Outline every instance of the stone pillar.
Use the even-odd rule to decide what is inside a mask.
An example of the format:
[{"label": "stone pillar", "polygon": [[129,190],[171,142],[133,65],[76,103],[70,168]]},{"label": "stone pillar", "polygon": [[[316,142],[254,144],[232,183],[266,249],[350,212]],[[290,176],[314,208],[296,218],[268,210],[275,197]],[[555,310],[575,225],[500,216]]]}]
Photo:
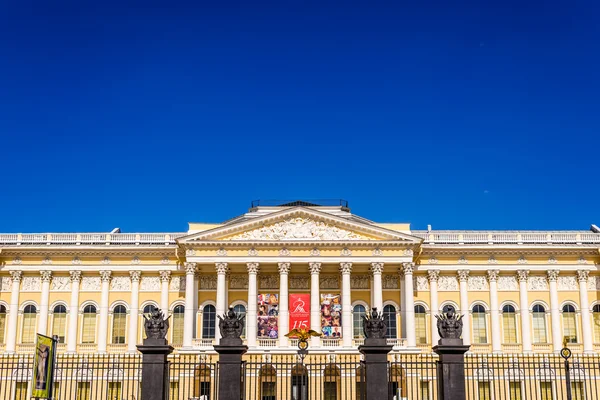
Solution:
[{"label": "stone pillar", "polygon": [[[218,345],[214,345],[214,349],[219,355],[219,366],[217,396],[219,400],[237,400],[251,398],[245,394],[244,386],[242,380],[242,372],[243,368],[242,357],[248,350],[248,346],[244,346],[240,337],[227,337],[229,336],[226,330],[218,336],[222,337]],[[223,320],[226,321],[228,317],[224,316]]]},{"label": "stone pillar", "polygon": [[371,271],[373,275],[373,284],[372,288],[373,300],[373,307],[382,312],[383,310],[382,275],[384,263],[380,262],[371,263]]},{"label": "stone pillar", "polygon": [[142,345],[138,345],[137,349],[143,354],[141,366],[142,371],[141,392],[144,400],[169,400],[169,386],[168,355],[172,353],[174,349],[172,346],[168,345],[166,339],[145,338]]},{"label": "stone pillar", "polygon": [[428,277],[430,285],[430,305],[431,313],[430,317],[431,327],[431,339],[432,346],[438,343],[439,338],[439,334],[437,328],[437,318],[434,317],[439,311],[438,288],[438,283],[440,271],[438,270],[428,270]]},{"label": "stone pillar", "polygon": [[52,278],[52,271],[45,270],[40,272],[42,284],[41,289],[40,314],[38,324],[38,333],[43,335],[47,335],[47,331],[49,310],[49,299],[50,285]]},{"label": "stone pillar", "polygon": [[131,285],[130,315],[128,337],[128,352],[135,352],[137,348],[138,338],[139,307],[139,287],[141,276],[141,271],[130,271]]},{"label": "stone pillar", "polygon": [[[228,264],[224,262],[219,262],[215,264],[217,275],[217,283],[216,314],[219,315],[223,315],[227,309],[226,300],[226,275],[228,271]],[[217,341],[220,337],[220,331],[217,329],[215,332],[215,338]]]},{"label": "stone pillar", "polygon": [[549,283],[550,297],[551,326],[552,330],[553,352],[559,352],[562,348],[562,341],[563,337],[561,327],[559,301],[558,296],[557,279],[559,274],[559,270],[548,270],[547,275]]},{"label": "stone pillar", "polygon": [[185,262],[184,265],[186,272],[185,306],[184,313],[184,331],[182,348],[190,350],[192,348],[192,344],[194,324],[195,315],[194,314],[194,282],[197,264],[194,262]]},{"label": "stone pillar", "polygon": [[517,270],[517,278],[519,282],[520,302],[519,306],[520,310],[521,328],[522,344],[523,352],[528,353],[532,352],[532,337],[530,315],[529,309],[528,292],[527,282],[529,274],[529,270]]},{"label": "stone pillar", "polygon": [[19,302],[20,284],[22,277],[22,271],[10,271],[11,277],[11,293],[9,309],[8,325],[7,329],[6,350],[7,353],[16,353],[17,327],[19,307]]},{"label": "stone pillar", "polygon": [[108,322],[109,306],[109,291],[112,272],[110,271],[104,270],[99,272],[101,276],[101,294],[100,311],[98,331],[98,353],[105,353],[107,349]]},{"label": "stone pillar", "polygon": [[[320,303],[320,287],[319,276],[322,264],[319,262],[312,262],[308,264],[311,276],[311,285],[310,289],[311,293],[310,314],[310,329],[311,329],[317,332],[321,332]],[[320,337],[311,337],[311,347],[320,347]]]},{"label": "stone pillar", "polygon": [[340,269],[342,276],[342,341],[344,347],[352,347],[353,343],[352,315],[351,292],[351,277],[352,263],[344,262],[340,264]]},{"label": "stone pillar", "polygon": [[462,337],[464,345],[471,345],[471,333],[470,314],[468,298],[468,284],[469,270],[457,270],[458,275],[460,294],[460,312],[463,316],[462,318],[463,324]]},{"label": "stone pillar", "polygon": [[404,303],[406,307],[406,312],[405,310],[407,332],[406,333],[407,343],[408,347],[412,348],[416,347],[416,327],[414,307],[414,295],[413,280],[414,262],[403,263],[403,269],[405,280]]},{"label": "stone pillar", "polygon": [[280,276],[280,286],[279,309],[279,347],[288,347],[289,343],[288,338],[284,335],[289,332],[289,302],[288,279],[291,263],[287,262],[280,262],[278,265]]},{"label": "stone pillar", "polygon": [[167,270],[162,270],[164,271],[159,271],[161,283],[161,296],[160,307],[166,319],[168,317],[169,313],[170,306],[169,301],[169,284],[171,276],[171,271]]},{"label": "stone pillar", "polygon": [[259,263],[255,262],[247,263],[248,279],[248,304],[246,318],[246,338],[249,347],[253,348],[257,346],[257,303],[258,299],[257,276],[259,269]]},{"label": "stone pillar", "polygon": [[489,282],[490,292],[490,312],[491,320],[492,342],[492,351],[495,353],[502,353],[502,339],[500,321],[500,314],[498,296],[498,287],[497,283],[499,272],[499,270],[487,270],[487,277]]},{"label": "stone pillar", "polygon": [[579,283],[581,316],[582,324],[583,347],[584,353],[594,353],[593,345],[592,328],[590,317],[590,307],[588,296],[587,283],[589,276],[589,271],[585,270],[578,270],[577,275]]},{"label": "stone pillar", "polygon": [[465,368],[464,361],[464,354],[469,350],[470,346],[463,345],[463,339],[441,339],[438,345],[431,349],[440,357],[437,366],[437,382],[438,400],[466,400]]},{"label": "stone pillar", "polygon": [[70,271],[71,291],[71,295],[69,309],[68,334],[67,341],[67,352],[73,354],[77,352],[77,340],[79,308],[79,294],[80,284],[82,276],[81,271]]},{"label": "stone pillar", "polygon": [[368,400],[376,400],[389,399],[388,364],[388,355],[394,346],[387,345],[385,338],[381,339],[365,338],[364,345],[359,346],[358,350],[364,357],[364,366],[365,370],[364,377],[365,381],[363,386],[366,386],[366,393],[357,393],[357,398]]}]

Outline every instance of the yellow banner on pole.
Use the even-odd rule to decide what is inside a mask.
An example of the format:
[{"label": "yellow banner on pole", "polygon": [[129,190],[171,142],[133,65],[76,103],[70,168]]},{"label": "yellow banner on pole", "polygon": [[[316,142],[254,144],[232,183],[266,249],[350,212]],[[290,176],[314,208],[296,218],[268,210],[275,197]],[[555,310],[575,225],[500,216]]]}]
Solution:
[{"label": "yellow banner on pole", "polygon": [[54,373],[54,366],[56,343],[54,339],[43,335],[37,334],[36,348],[35,353],[32,380],[32,392],[31,397],[39,399],[52,399],[52,392]]}]

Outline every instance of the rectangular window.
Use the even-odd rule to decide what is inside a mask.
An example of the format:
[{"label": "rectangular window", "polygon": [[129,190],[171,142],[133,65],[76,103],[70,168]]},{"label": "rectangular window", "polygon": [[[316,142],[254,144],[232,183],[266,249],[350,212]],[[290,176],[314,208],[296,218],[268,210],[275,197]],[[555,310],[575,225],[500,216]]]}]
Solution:
[{"label": "rectangular window", "polygon": [[337,400],[337,382],[333,381],[334,382],[324,382],[324,388],[323,386],[324,392],[324,400]]},{"label": "rectangular window", "polygon": [[55,313],[53,317],[53,321],[52,334],[58,337],[58,343],[65,343],[66,321],[66,313]]},{"label": "rectangular window", "polygon": [[28,399],[27,395],[28,383],[26,382],[17,382],[15,385],[15,395],[14,400],[26,400]]},{"label": "rectangular window", "polygon": [[169,387],[170,397],[168,398],[173,399],[178,399],[179,397],[179,382],[177,381],[171,381]]},{"label": "rectangular window", "polygon": [[113,315],[113,326],[112,339],[112,343],[117,344],[125,344],[126,328],[126,314],[122,313],[118,313]]},{"label": "rectangular window", "polygon": [[504,340],[504,343],[513,344],[517,343],[516,320],[515,313],[509,312],[505,312],[503,315]]},{"label": "rectangular window", "polygon": [[574,312],[563,312],[563,325],[564,335],[569,343],[577,343],[576,315]]},{"label": "rectangular window", "polygon": [[5,342],[5,338],[6,318],[6,313],[2,312],[1,314],[0,312],[0,344],[4,344]]},{"label": "rectangular window", "polygon": [[483,344],[487,343],[486,322],[486,314],[482,312],[480,313],[472,313],[473,329],[473,343]]},{"label": "rectangular window", "polygon": [[183,343],[184,327],[184,314],[180,313],[174,313],[172,318],[173,320],[173,343],[179,345]]},{"label": "rectangular window", "polygon": [[122,387],[121,382],[109,382],[108,387],[108,395],[107,400],[121,400],[121,389]]},{"label": "rectangular window", "polygon": [[77,394],[76,399],[79,400],[90,400],[90,394],[91,390],[90,386],[90,382],[78,382],[77,385]]},{"label": "rectangular window", "polygon": [[522,399],[521,392],[521,382],[509,382],[509,387],[510,397],[508,397],[512,400],[520,400]]},{"label": "rectangular window", "polygon": [[583,382],[571,382],[571,389],[572,399],[575,400],[585,400],[585,398],[584,387]]},{"label": "rectangular window", "polygon": [[420,344],[426,344],[427,342],[426,327],[426,314],[420,313],[419,313],[415,315],[416,335],[417,343]]},{"label": "rectangular window", "polygon": [[533,339],[534,343],[547,343],[546,328],[545,314],[543,313],[534,312],[532,322],[533,320]]},{"label": "rectangular window", "polygon": [[420,396],[419,398],[423,400],[428,400],[430,399],[429,390],[429,382],[427,381],[421,381],[420,384]]},{"label": "rectangular window", "polygon": [[540,382],[540,400],[553,400],[553,395],[552,382]]},{"label": "rectangular window", "polygon": [[478,382],[478,399],[481,400],[489,400],[491,397],[490,383],[488,382]]},{"label": "rectangular window", "polygon": [[262,382],[261,389],[261,400],[275,400],[276,398],[276,382]]},{"label": "rectangular window", "polygon": [[96,325],[96,313],[83,313],[82,336],[82,343],[86,344],[95,343]]},{"label": "rectangular window", "polygon": [[36,329],[36,313],[23,313],[23,320],[22,343],[26,344],[34,343],[35,339]]}]

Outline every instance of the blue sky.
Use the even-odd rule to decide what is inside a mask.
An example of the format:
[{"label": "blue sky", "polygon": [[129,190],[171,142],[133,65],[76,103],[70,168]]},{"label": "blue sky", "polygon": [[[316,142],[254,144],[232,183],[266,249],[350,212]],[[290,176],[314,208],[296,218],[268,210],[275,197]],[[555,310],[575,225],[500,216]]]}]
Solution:
[{"label": "blue sky", "polygon": [[252,199],[345,198],[355,213],[377,221],[411,222],[414,228],[455,229],[587,229],[591,223],[600,223],[599,149],[600,143],[600,5],[597,1],[361,2],[280,1],[226,2],[4,2],[0,16],[0,140],[1,155],[0,232],[106,231],[118,226],[125,231],[182,231],[188,221],[222,221],[245,211]]}]

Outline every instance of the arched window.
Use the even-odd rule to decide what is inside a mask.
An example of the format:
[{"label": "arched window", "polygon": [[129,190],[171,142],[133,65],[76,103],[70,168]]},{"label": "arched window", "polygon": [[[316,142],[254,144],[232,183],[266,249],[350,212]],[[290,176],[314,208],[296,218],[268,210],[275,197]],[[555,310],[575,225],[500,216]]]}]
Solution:
[{"label": "arched window", "polygon": [[173,322],[172,320],[173,328],[172,339],[174,344],[179,345],[183,344],[184,328],[184,314],[185,310],[183,305],[177,305],[173,310]]},{"label": "arched window", "polygon": [[126,339],[126,310],[125,306],[121,305],[117,305],[113,310],[113,320],[112,339],[112,343],[117,344],[124,344]]},{"label": "arched window", "polygon": [[594,305],[592,310],[594,329],[594,342],[596,343],[600,343],[600,304],[595,304],[597,305]]},{"label": "arched window", "polygon": [[[234,310],[238,316],[239,318],[247,316],[246,315],[246,307],[242,304],[238,304],[234,306]],[[244,328],[243,328],[241,337],[244,338],[245,338],[246,329],[245,318],[244,320]]]},{"label": "arched window", "polygon": [[456,313],[456,310],[454,306],[450,305],[445,305],[442,310],[444,314],[450,311]]},{"label": "arched window", "polygon": [[359,304],[359,305],[354,306],[353,311],[353,338],[364,338],[363,325],[363,318],[366,314],[366,310],[364,306]]},{"label": "arched window", "polygon": [[504,343],[511,344],[517,344],[516,319],[516,314],[514,306],[510,305],[505,305],[502,310],[502,315],[504,338]]},{"label": "arched window", "polygon": [[544,307],[540,304],[535,304],[532,309],[533,335],[533,343],[547,343],[546,322],[546,311]]},{"label": "arched window", "polygon": [[426,315],[426,311],[424,305],[415,305],[414,309],[415,315],[416,340],[418,344],[427,344]]},{"label": "arched window", "polygon": [[5,339],[6,319],[7,311],[5,306],[4,305],[0,305],[0,343],[4,344],[5,343]]},{"label": "arched window", "polygon": [[383,309],[383,315],[387,325],[386,338],[397,339],[397,319],[396,308],[392,305],[386,305]]},{"label": "arched window", "polygon": [[66,325],[66,307],[63,305],[56,305],[53,310],[53,315],[52,332],[53,336],[58,336],[58,343],[65,343]]},{"label": "arched window", "polygon": [[577,337],[576,316],[575,309],[573,305],[567,304],[564,305],[562,310],[563,314],[563,334],[566,339],[568,343],[577,343]]},{"label": "arched window", "polygon": [[473,336],[473,343],[483,344],[487,343],[486,315],[484,307],[481,305],[475,305],[472,310]]},{"label": "arched window", "polygon": [[82,343],[87,344],[95,343],[96,333],[96,318],[97,310],[94,305],[87,305],[83,310],[82,333]]},{"label": "arched window", "polygon": [[145,314],[149,314],[153,312],[153,311],[158,308],[153,304],[149,304],[144,307],[143,312]]},{"label": "arched window", "polygon": [[338,400],[339,387],[340,379],[340,370],[336,365],[332,364],[328,364],[324,369],[323,374],[323,400]]},{"label": "arched window", "polygon": [[22,342],[23,343],[34,343],[35,339],[36,329],[36,313],[37,311],[35,305],[28,305],[24,308],[23,317]]},{"label": "arched window", "polygon": [[216,310],[213,305],[207,305],[203,308],[202,327],[202,338],[207,339],[215,339],[215,328]]}]

